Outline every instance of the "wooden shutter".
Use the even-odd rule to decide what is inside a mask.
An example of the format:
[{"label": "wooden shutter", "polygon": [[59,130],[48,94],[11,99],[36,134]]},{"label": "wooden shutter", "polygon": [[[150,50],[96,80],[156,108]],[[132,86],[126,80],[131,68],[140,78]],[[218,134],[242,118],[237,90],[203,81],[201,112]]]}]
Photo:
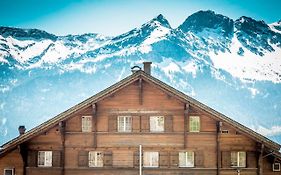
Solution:
[{"label": "wooden shutter", "polygon": [[134,161],[133,159],[134,163],[134,167],[138,167],[139,165],[139,152],[137,151],[135,152],[134,153]]},{"label": "wooden shutter", "polygon": [[173,116],[166,116],[164,120],[165,130],[165,132],[172,132],[173,130]]},{"label": "wooden shutter", "polygon": [[34,151],[30,150],[29,152],[28,150],[28,159],[27,163],[28,165],[26,166],[31,167],[36,167],[37,165],[37,163],[38,151]]},{"label": "wooden shutter", "polygon": [[221,160],[222,166],[223,168],[227,168],[231,167],[231,152],[229,151],[222,151],[221,157],[222,155],[222,162]]},{"label": "wooden shutter", "polygon": [[178,167],[179,163],[179,152],[170,152],[170,166],[173,167]]},{"label": "wooden shutter", "polygon": [[112,152],[110,151],[105,151],[103,155],[103,165],[107,167],[113,166],[112,165]]},{"label": "wooden shutter", "polygon": [[61,165],[61,159],[62,159],[61,155],[61,151],[53,151],[52,156],[52,166],[55,167],[60,167]]},{"label": "wooden shutter", "polygon": [[195,154],[195,167],[203,167],[204,165],[204,152],[200,150],[201,151],[196,151]]},{"label": "wooden shutter", "polygon": [[108,116],[108,131],[111,132],[116,132],[117,130],[117,116]]},{"label": "wooden shutter", "polygon": [[257,156],[256,152],[247,152],[246,155],[246,167],[249,168],[256,168],[257,166]]},{"label": "wooden shutter", "polygon": [[79,151],[78,156],[78,166],[83,167],[88,167],[88,151]]},{"label": "wooden shutter", "polygon": [[149,132],[150,130],[150,117],[148,116],[141,116],[141,121],[142,119],[141,124],[141,128],[142,132]]},{"label": "wooden shutter", "polygon": [[169,165],[169,153],[167,152],[161,152],[159,153],[160,155],[160,167],[168,167]]},{"label": "wooden shutter", "polygon": [[140,132],[140,116],[132,116],[132,131],[135,132]]}]

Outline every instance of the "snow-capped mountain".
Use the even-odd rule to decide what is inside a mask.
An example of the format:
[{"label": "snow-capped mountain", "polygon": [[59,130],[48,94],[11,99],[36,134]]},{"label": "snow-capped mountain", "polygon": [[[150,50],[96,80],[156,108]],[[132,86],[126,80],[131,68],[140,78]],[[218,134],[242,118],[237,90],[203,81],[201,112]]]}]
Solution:
[{"label": "snow-capped mountain", "polygon": [[243,16],[235,20],[211,11],[200,11],[191,15],[178,28],[172,28],[163,15],[158,16],[138,27],[119,36],[109,37],[98,34],[93,34],[58,36],[36,29],[23,29],[8,27],[0,27],[0,144],[17,135],[17,125],[25,125],[29,129],[114,83],[130,74],[130,67],[140,64],[144,61],[153,61],[152,75],[156,77],[249,127],[281,143],[281,21],[271,24]]}]

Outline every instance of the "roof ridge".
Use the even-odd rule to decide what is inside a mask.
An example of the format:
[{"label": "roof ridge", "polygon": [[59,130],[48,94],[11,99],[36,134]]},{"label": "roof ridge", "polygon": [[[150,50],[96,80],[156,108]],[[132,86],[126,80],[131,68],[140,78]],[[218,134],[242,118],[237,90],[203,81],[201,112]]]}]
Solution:
[{"label": "roof ridge", "polygon": [[280,149],[281,145],[256,132],[249,128],[232,119],[208,106],[189,96],[178,90],[158,79],[146,73],[142,69],[137,71],[105,89],[92,96],[77,104],[63,112],[48,120],[35,127],[28,131],[24,134],[17,137],[7,142],[2,145],[2,152],[0,148],[0,154],[7,151],[12,147],[22,143],[30,138],[30,137],[38,135],[48,129],[54,126],[60,122],[69,118],[71,114],[72,114],[79,110],[87,107],[93,103],[98,101],[102,99],[115,92],[121,88],[128,85],[128,84],[133,82],[141,77],[146,79],[151,82],[157,84],[161,88],[173,93],[183,101],[190,103],[213,115],[219,119],[230,124],[235,127],[241,130],[246,134],[253,136],[256,140],[267,143],[270,146],[276,149]]}]

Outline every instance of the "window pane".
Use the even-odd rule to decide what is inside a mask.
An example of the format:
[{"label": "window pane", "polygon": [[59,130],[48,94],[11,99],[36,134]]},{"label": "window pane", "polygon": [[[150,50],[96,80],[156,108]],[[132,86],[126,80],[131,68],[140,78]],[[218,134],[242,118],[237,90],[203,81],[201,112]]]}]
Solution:
[{"label": "window pane", "polygon": [[238,156],[237,158],[237,152],[231,152],[231,166],[237,166],[238,164],[237,160]]},{"label": "window pane", "polygon": [[92,116],[82,116],[82,132],[91,132],[92,128]]},{"label": "window pane", "polygon": [[102,167],[103,165],[103,154],[101,152],[97,152],[97,157],[96,155],[97,160],[95,161],[97,161],[96,166],[98,167]]},{"label": "window pane", "polygon": [[179,167],[194,167],[194,152],[179,152]]},{"label": "window pane", "polygon": [[119,132],[123,132],[124,130],[124,125],[125,127],[124,121],[124,117],[118,117],[118,130]]},{"label": "window pane", "polygon": [[132,124],[132,117],[130,116],[118,116],[118,132],[131,132]]},{"label": "window pane", "polygon": [[191,132],[199,132],[200,130],[200,117],[198,116],[190,116],[190,125],[189,123],[190,127],[189,125],[190,131]]},{"label": "window pane", "polygon": [[158,167],[158,165],[159,157],[158,152],[152,152],[151,157],[151,166],[154,167]]},{"label": "window pane", "polygon": [[143,166],[146,167],[150,166],[150,156],[149,152],[144,152],[143,155]]},{"label": "window pane", "polygon": [[52,151],[46,151],[45,154],[45,166],[50,166],[48,167],[52,166]]},{"label": "window pane", "polygon": [[52,151],[39,151],[38,154],[38,166],[44,166],[51,167],[52,165]]},{"label": "window pane", "polygon": [[90,150],[88,157],[88,163],[89,167],[95,167],[95,152],[91,152]]},{"label": "window pane", "polygon": [[126,123],[125,127],[125,131],[130,132],[131,130],[131,124],[132,118],[130,117],[126,117],[125,120],[126,118],[125,123]]},{"label": "window pane", "polygon": [[238,159],[239,163],[238,166],[241,167],[246,167],[246,152],[238,152],[239,156],[239,161]]},{"label": "window pane", "polygon": [[143,163],[144,167],[158,167],[159,165],[159,153],[157,152],[144,152],[143,157]]},{"label": "window pane", "polygon": [[186,165],[186,156],[185,152],[179,152],[179,167],[185,167]]},{"label": "window pane", "polygon": [[13,175],[13,170],[11,169],[5,169],[4,171],[4,175]]},{"label": "window pane", "polygon": [[155,132],[163,132],[164,130],[164,117],[162,116],[151,116],[150,119],[150,131]]},{"label": "window pane", "polygon": [[194,167],[194,152],[186,152],[186,166],[189,167]]},{"label": "window pane", "polygon": [[102,167],[103,165],[103,156],[102,152],[90,151],[88,157],[88,161],[89,167]]},{"label": "window pane", "polygon": [[38,154],[38,166],[44,166],[45,162],[44,164],[45,160],[45,152],[43,151],[39,151]]}]

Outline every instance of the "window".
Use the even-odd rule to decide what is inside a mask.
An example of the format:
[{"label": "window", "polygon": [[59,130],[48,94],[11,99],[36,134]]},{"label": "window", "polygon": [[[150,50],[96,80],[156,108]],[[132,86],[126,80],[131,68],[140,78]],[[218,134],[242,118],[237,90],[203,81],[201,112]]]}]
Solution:
[{"label": "window", "polygon": [[231,152],[231,166],[234,167],[246,167],[246,152]]},{"label": "window", "polygon": [[162,116],[151,116],[150,119],[150,131],[153,132],[163,132],[164,130],[164,117]]},{"label": "window", "polygon": [[91,167],[103,167],[103,156],[102,152],[92,151],[90,151],[88,157],[88,166]]},{"label": "window", "polygon": [[273,171],[277,172],[280,171],[280,163],[273,163]]},{"label": "window", "polygon": [[5,168],[4,171],[4,175],[14,175],[14,169],[12,168]]},{"label": "window", "polygon": [[221,130],[221,133],[224,134],[228,134],[230,132],[227,130]]},{"label": "window", "polygon": [[159,153],[157,152],[144,152],[143,157],[144,155],[143,160],[143,166],[146,167],[158,167],[159,165]]},{"label": "window", "polygon": [[38,166],[43,167],[51,167],[52,165],[52,151],[38,151]]},{"label": "window", "polygon": [[190,152],[191,151],[187,152],[179,152],[179,167],[194,167],[194,152]]},{"label": "window", "polygon": [[82,116],[82,132],[91,132],[92,128],[92,116]]},{"label": "window", "polygon": [[189,122],[190,126],[189,128],[190,132],[199,132],[200,130],[200,117],[198,116],[190,116],[190,124]]},{"label": "window", "polygon": [[132,128],[132,117],[130,116],[118,116],[118,132],[131,132]]}]

